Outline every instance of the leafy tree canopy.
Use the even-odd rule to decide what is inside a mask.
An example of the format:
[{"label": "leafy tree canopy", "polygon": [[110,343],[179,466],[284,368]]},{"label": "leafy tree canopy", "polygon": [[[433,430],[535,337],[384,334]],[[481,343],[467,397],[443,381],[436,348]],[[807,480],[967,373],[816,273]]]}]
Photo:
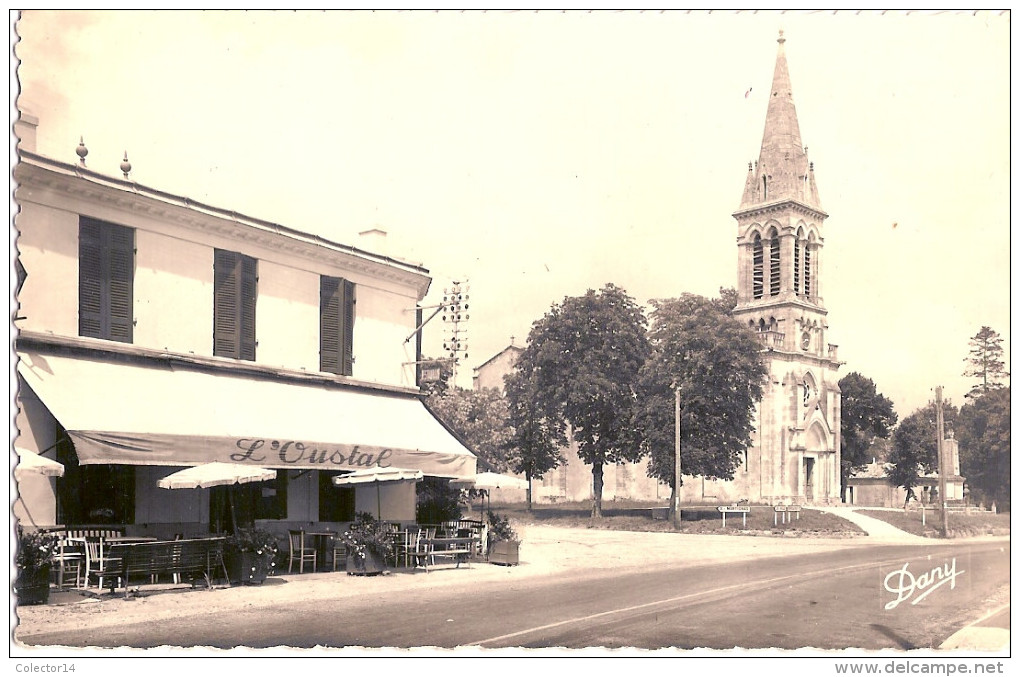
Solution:
[{"label": "leafy tree canopy", "polygon": [[1011,491],[1010,473],[1011,469],[1010,387],[992,390],[962,407],[956,423],[956,434],[960,450],[961,475],[965,478],[974,500],[988,504],[996,502],[999,507],[1009,510]]},{"label": "leafy tree canopy", "polygon": [[579,459],[593,466],[594,494],[592,517],[602,517],[602,473],[604,464],[638,460],[642,454],[632,423],[638,374],[649,352],[645,318],[640,307],[621,289],[611,283],[598,290],[589,290],[583,296],[567,297],[533,324],[527,346],[517,361],[516,367],[532,398],[531,411],[540,417],[562,447],[568,433],[577,442]]},{"label": "leafy tree canopy", "polygon": [[978,333],[969,340],[970,347],[969,354],[965,361],[969,367],[963,372],[964,376],[980,378],[981,382],[976,385],[966,397],[978,397],[987,393],[991,390],[1002,387],[1002,379],[1010,377],[1005,368],[1003,358],[1002,337],[990,327],[982,326]]},{"label": "leafy tree canopy", "polygon": [[[917,410],[902,420],[893,433],[893,443],[889,461],[892,466],[889,476],[895,485],[910,490],[917,486],[920,476],[936,472],[938,468],[936,407],[933,401],[924,407]],[[943,406],[944,432],[946,436],[954,429],[959,411],[950,401],[944,401]]]},{"label": "leafy tree canopy", "polygon": [[497,390],[489,388],[478,390],[467,390],[457,387],[451,387],[426,397],[428,406],[447,426],[455,431],[465,443],[478,457],[481,465],[496,472],[505,472],[508,466],[505,446],[514,433],[508,422],[507,399]]},{"label": "leafy tree canopy", "polygon": [[511,433],[505,443],[506,459],[511,470],[516,473],[523,473],[529,481],[528,510],[532,508],[532,499],[529,482],[534,478],[540,479],[548,472],[559,466],[563,461],[560,450],[559,437],[548,419],[536,406],[537,398],[533,391],[534,383],[515,370],[505,378],[506,395]]},{"label": "leafy tree canopy", "polygon": [[680,387],[681,413],[681,461],[683,474],[715,478],[731,479],[744,451],[751,442],[755,406],[762,396],[767,370],[762,357],[762,347],[753,331],[729,315],[732,305],[721,289],[721,298],[713,299],[687,293],[678,298],[652,301],[650,340],[653,352],[641,372],[638,423],[644,447],[650,454],[649,475],[673,487],[675,475],[675,388]]},{"label": "leafy tree canopy", "polygon": [[838,384],[841,391],[841,489],[845,496],[848,479],[870,462],[871,457],[869,450],[875,439],[888,437],[898,418],[893,409],[893,402],[879,393],[874,382],[857,372],[852,372],[843,377]]}]

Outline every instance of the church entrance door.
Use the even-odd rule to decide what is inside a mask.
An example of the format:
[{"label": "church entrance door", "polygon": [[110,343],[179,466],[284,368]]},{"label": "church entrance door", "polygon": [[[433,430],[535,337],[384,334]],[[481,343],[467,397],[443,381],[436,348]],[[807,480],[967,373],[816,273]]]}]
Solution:
[{"label": "church entrance door", "polygon": [[808,501],[813,500],[813,480],[815,460],[814,458],[804,458],[805,484],[805,496]]}]

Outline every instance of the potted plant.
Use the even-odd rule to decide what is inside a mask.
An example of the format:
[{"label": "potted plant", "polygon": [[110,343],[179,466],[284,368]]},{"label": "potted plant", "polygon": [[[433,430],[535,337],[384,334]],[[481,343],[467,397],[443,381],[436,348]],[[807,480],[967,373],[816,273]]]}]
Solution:
[{"label": "potted plant", "polygon": [[347,546],[347,558],[346,567],[348,575],[370,575],[386,572],[386,560],[394,553],[394,545],[392,535],[388,533],[383,523],[377,520],[369,513],[360,512],[355,515],[355,520],[345,532],[338,536]]},{"label": "potted plant", "polygon": [[19,605],[45,604],[49,597],[50,570],[58,547],[58,539],[56,535],[39,531],[27,532],[18,526],[19,545],[16,560],[18,576],[15,586]]},{"label": "potted plant", "polygon": [[224,558],[231,583],[250,584],[261,584],[274,570],[275,561],[279,550],[275,535],[267,530],[256,528],[242,528],[226,538],[224,550]]},{"label": "potted plant", "polygon": [[487,540],[487,553],[489,562],[508,566],[519,564],[519,556],[520,538],[510,522],[509,518],[498,515],[490,510],[487,514],[488,529]]}]

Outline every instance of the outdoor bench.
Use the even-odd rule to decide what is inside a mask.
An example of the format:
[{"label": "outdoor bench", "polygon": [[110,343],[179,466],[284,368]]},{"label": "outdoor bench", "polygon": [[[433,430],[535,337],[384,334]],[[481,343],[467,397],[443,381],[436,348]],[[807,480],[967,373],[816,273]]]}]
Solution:
[{"label": "outdoor bench", "polygon": [[428,574],[430,559],[435,566],[435,558],[451,558],[451,563],[455,563],[458,569],[461,562],[467,562],[470,568],[470,560],[476,549],[475,545],[480,539],[476,537],[458,537],[454,538],[437,538],[429,540],[423,540],[417,550],[410,550],[409,555],[414,558],[415,567],[422,565]]},{"label": "outdoor bench", "polygon": [[221,572],[229,580],[223,557],[224,538],[205,538],[199,539],[129,543],[112,543],[107,547],[103,568],[96,573],[100,578],[107,578],[110,582],[110,591],[114,593],[119,579],[126,590],[131,577],[146,576],[152,577],[163,574],[180,576],[189,575],[193,585],[199,576],[209,584],[214,576]]}]

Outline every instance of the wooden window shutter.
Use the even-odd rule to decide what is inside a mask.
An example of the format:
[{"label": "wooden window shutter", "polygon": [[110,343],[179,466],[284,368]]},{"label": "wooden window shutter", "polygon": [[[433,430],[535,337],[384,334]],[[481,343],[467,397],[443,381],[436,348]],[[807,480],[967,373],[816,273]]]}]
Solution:
[{"label": "wooden window shutter", "polygon": [[81,218],[79,229],[79,335],[96,338],[102,338],[102,258],[101,225],[97,222]]},{"label": "wooden window shutter", "polygon": [[80,217],[79,226],[79,335],[131,343],[133,338],[134,229],[99,221],[85,217]]},{"label": "wooden window shutter", "polygon": [[320,371],[336,374],[340,373],[340,316],[341,310],[340,287],[340,278],[326,276],[320,276]]},{"label": "wooden window shutter", "polygon": [[216,249],[214,261],[214,355],[252,361],[255,359],[256,340],[255,335],[255,317],[257,294],[257,260],[232,251]]},{"label": "wooden window shutter", "polygon": [[239,266],[239,255],[234,252],[216,249],[214,261],[214,342],[213,355],[224,357],[237,357],[239,341],[238,336],[238,316],[237,311],[239,290],[237,270]]},{"label": "wooden window shutter", "polygon": [[257,291],[257,260],[248,256],[240,255],[241,263],[241,270],[240,329],[239,333],[240,343],[239,359],[254,361],[256,354],[256,313]]},{"label": "wooden window shutter", "polygon": [[216,249],[214,263],[214,356],[240,358],[240,254],[231,251]]},{"label": "wooden window shutter", "polygon": [[423,319],[423,309],[419,307],[416,309],[415,326],[418,330],[416,333],[416,346],[415,385],[421,387],[422,367],[422,335],[423,331],[421,330]]},{"label": "wooden window shutter", "polygon": [[118,341],[131,343],[133,339],[133,285],[134,263],[134,229],[111,225],[106,230],[108,234],[109,272],[108,284],[109,306],[109,323],[108,338]]},{"label": "wooden window shutter", "polygon": [[353,373],[353,333],[355,320],[356,292],[355,284],[348,280],[343,280],[343,312],[341,358],[341,373],[350,377]]}]

